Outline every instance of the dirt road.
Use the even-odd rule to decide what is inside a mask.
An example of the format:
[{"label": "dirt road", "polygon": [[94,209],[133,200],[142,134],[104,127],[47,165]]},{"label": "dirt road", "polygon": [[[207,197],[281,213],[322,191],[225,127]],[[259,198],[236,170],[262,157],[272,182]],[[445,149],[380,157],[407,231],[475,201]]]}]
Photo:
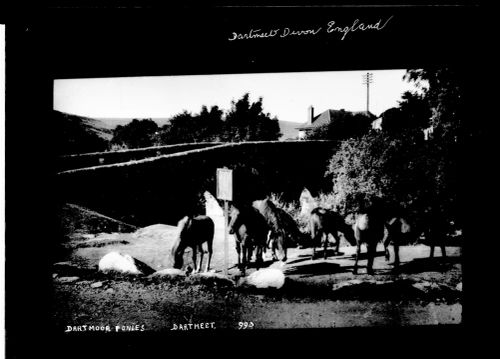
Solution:
[{"label": "dirt road", "polygon": [[[187,279],[173,280],[146,278],[112,278],[99,273],[93,269],[103,255],[111,251],[119,251],[130,254],[157,270],[170,267],[169,252],[176,235],[176,228],[164,225],[155,225],[140,230],[133,234],[104,234],[95,237],[90,235],[73,240],[71,253],[65,260],[87,269],[86,273],[67,283],[63,279],[68,273],[54,273],[54,300],[53,315],[56,327],[63,331],[68,330],[68,326],[98,325],[106,327],[138,326],[147,331],[171,330],[180,324],[209,323],[218,328],[237,328],[242,323],[252,323],[252,328],[312,328],[363,326],[399,326],[429,324],[453,324],[461,322],[461,280],[461,248],[447,247],[448,258],[428,260],[429,248],[422,245],[401,247],[401,269],[399,273],[392,272],[392,266],[385,261],[381,247],[374,264],[375,276],[365,275],[366,257],[360,260],[360,275],[352,275],[355,248],[341,246],[341,256],[329,256],[327,260],[322,260],[322,251],[318,249],[316,259],[311,259],[312,248],[290,249],[286,265],[268,260],[266,265],[283,268],[286,278],[285,287],[276,291],[256,291],[228,286],[217,282],[198,282]],[[214,243],[213,267],[218,273],[223,271],[223,243],[219,232]],[[234,239],[230,237],[230,266],[236,263]],[[228,273],[235,279],[239,276],[239,271],[233,266]],[[190,264],[190,254],[186,253],[186,265]]]}]

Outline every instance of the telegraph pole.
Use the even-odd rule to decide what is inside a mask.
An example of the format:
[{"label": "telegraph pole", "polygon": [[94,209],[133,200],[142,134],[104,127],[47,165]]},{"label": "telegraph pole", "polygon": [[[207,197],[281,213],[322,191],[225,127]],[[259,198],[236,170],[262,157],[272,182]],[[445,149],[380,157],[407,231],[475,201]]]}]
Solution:
[{"label": "telegraph pole", "polygon": [[362,75],[363,83],[364,84],[366,84],[367,88],[367,106],[366,111],[369,112],[369,87],[370,83],[373,83],[373,73],[367,73]]}]

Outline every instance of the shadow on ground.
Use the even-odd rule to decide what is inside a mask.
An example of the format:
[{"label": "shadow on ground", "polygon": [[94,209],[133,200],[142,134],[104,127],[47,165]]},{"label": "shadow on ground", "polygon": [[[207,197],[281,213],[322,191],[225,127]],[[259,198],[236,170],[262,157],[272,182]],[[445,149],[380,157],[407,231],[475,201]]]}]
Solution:
[{"label": "shadow on ground", "polygon": [[345,268],[340,265],[336,263],[320,262],[313,263],[307,264],[291,267],[286,269],[285,274],[288,275],[300,275],[304,277],[309,277],[317,275],[333,274],[337,273],[346,272]]},{"label": "shadow on ground", "polygon": [[436,257],[434,258],[417,258],[407,262],[402,262],[399,267],[398,270],[399,273],[411,274],[415,274],[425,272],[433,271],[442,272],[450,270],[455,264],[461,263],[461,257]]}]

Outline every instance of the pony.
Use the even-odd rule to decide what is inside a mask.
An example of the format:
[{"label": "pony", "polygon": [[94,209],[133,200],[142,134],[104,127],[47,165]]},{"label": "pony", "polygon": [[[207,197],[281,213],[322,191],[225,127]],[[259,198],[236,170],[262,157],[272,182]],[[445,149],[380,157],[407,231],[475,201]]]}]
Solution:
[{"label": "pony", "polygon": [[434,251],[436,246],[440,246],[443,257],[446,257],[446,251],[444,241],[446,237],[446,224],[442,217],[438,215],[429,207],[424,213],[424,224],[420,230],[414,230],[413,226],[411,226],[404,216],[397,215],[391,218],[386,224],[388,234],[384,243],[386,260],[390,259],[388,248],[389,243],[392,242],[394,247],[394,266],[398,267],[400,263],[399,254],[399,247],[403,242],[403,238],[412,235],[419,235],[423,233],[427,243],[430,247],[430,258],[434,258]]},{"label": "pony", "polygon": [[255,251],[255,260],[258,269],[263,261],[262,255],[265,248],[269,230],[267,223],[261,215],[255,208],[249,207],[244,207],[238,208],[233,205],[230,214],[229,233],[235,235],[236,241],[236,249],[238,256],[238,266],[243,274],[244,273],[248,263],[251,262],[252,253]]},{"label": "pony", "polygon": [[287,248],[300,237],[301,233],[296,223],[288,213],[282,209],[276,207],[276,206],[268,197],[267,199],[254,201],[253,205],[260,213],[264,218],[269,227],[270,231],[268,238],[268,247],[271,247],[274,259],[281,261],[286,262],[287,258]]},{"label": "pony", "polygon": [[388,247],[391,242],[393,243],[394,251],[394,266],[398,267],[400,263],[399,252],[399,247],[403,242],[403,238],[409,235],[412,231],[412,227],[404,217],[400,216],[396,216],[387,221],[386,224],[387,234],[384,243],[385,257],[386,261],[390,261],[390,253]]},{"label": "pony", "polygon": [[[209,216],[200,215],[195,217],[190,216],[186,216],[178,222],[178,226],[179,233],[171,251],[174,261],[174,268],[181,269],[183,265],[183,257],[186,247],[192,247],[192,256],[194,264],[194,274],[201,270],[204,254],[202,243],[207,243],[208,255],[208,260],[205,268],[205,272],[209,271],[212,256],[213,252],[214,224],[213,220]],[[197,260],[197,252],[200,251],[200,261]]]},{"label": "pony", "polygon": [[336,248],[335,252],[338,256],[340,244],[340,238],[337,232],[342,232],[348,242],[352,245],[356,244],[352,229],[347,225],[341,215],[334,211],[321,207],[315,207],[310,214],[309,224],[313,247],[313,251],[311,259],[314,259],[317,244],[323,244],[324,250],[324,259],[327,259],[328,237],[330,233],[335,238],[336,244]]},{"label": "pony", "polygon": [[367,254],[368,258],[367,269],[367,274],[374,274],[373,268],[373,264],[376,253],[376,249],[379,242],[385,239],[387,234],[385,218],[385,209],[381,199],[377,198],[373,198],[370,202],[370,204],[366,204],[361,207],[357,214],[353,227],[354,236],[356,241],[356,258],[353,273],[357,275],[359,257],[361,250],[361,244],[365,242],[367,249]]},{"label": "pony", "polygon": [[441,248],[442,256],[446,257],[445,241],[447,233],[447,227],[446,222],[437,204],[430,206],[425,212],[426,225],[423,232],[427,243],[430,247],[430,258],[434,258],[434,251],[436,246],[439,246]]}]

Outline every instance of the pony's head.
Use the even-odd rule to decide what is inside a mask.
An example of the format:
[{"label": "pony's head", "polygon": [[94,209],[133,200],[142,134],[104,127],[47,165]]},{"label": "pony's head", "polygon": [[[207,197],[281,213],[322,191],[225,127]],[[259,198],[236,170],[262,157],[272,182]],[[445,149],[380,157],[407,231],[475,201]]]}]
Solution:
[{"label": "pony's head", "polygon": [[229,234],[234,234],[241,224],[241,215],[240,217],[241,212],[236,208],[232,206],[229,216],[230,219],[228,227],[229,227]]},{"label": "pony's head", "polygon": [[346,240],[351,246],[355,246],[357,243],[355,236],[355,232],[354,225],[351,225],[345,224],[343,233]]},{"label": "pony's head", "polygon": [[177,269],[181,269],[183,266],[183,257],[184,251],[182,247],[181,249],[180,242],[181,241],[177,241],[172,248],[171,253],[171,255],[173,259],[173,268]]},{"label": "pony's head", "polygon": [[187,232],[191,224],[192,220],[190,217],[186,216],[179,221],[177,226],[178,230],[178,237],[171,250],[171,254],[174,263],[173,267],[177,269],[181,269],[183,265],[183,257],[186,246],[185,244]]}]

